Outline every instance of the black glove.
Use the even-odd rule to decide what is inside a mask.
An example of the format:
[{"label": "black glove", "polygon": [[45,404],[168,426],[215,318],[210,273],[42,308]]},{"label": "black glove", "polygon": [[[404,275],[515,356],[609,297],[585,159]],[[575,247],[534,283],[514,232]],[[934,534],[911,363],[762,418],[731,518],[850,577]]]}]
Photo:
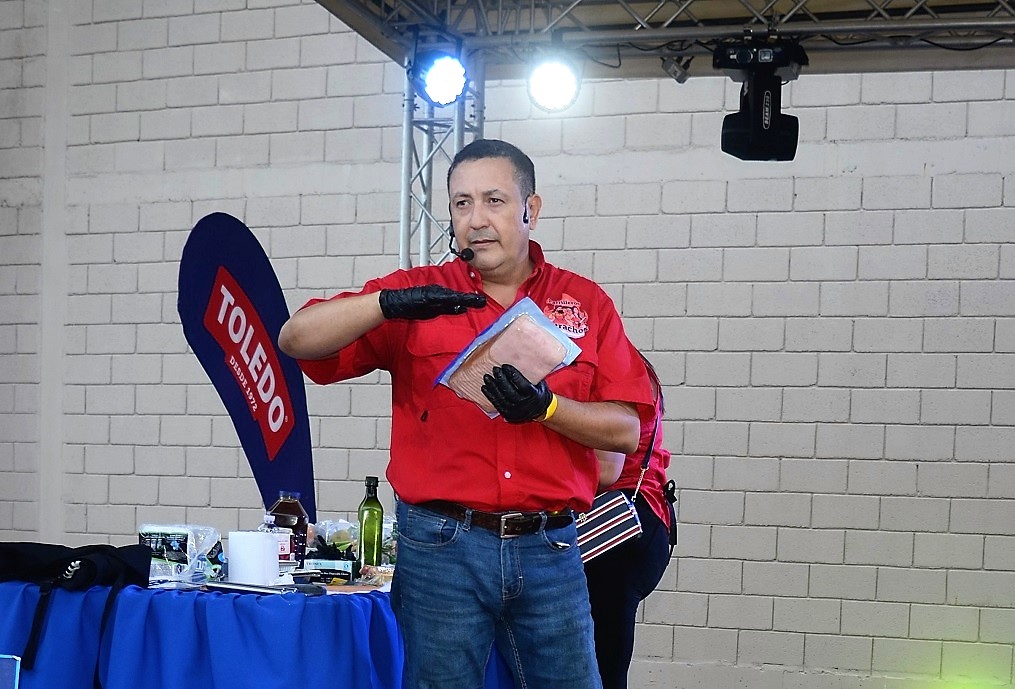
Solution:
[{"label": "black glove", "polygon": [[492,374],[484,374],[484,384],[481,391],[508,423],[521,423],[543,418],[554,396],[543,379],[535,385],[527,380],[523,374],[510,364],[493,367]]},{"label": "black glove", "polygon": [[433,284],[400,289],[385,289],[380,291],[379,300],[380,307],[385,318],[394,319],[426,320],[443,315],[455,315],[464,313],[467,308],[480,308],[486,305],[486,296],[481,294],[459,292],[440,285]]}]

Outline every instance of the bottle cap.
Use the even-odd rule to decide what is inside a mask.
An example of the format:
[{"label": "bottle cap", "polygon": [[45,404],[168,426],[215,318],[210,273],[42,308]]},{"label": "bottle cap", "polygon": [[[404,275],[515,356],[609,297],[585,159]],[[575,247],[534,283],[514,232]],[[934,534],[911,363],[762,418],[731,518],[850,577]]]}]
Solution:
[{"label": "bottle cap", "polygon": [[365,485],[374,487],[378,486],[378,476],[365,476]]}]

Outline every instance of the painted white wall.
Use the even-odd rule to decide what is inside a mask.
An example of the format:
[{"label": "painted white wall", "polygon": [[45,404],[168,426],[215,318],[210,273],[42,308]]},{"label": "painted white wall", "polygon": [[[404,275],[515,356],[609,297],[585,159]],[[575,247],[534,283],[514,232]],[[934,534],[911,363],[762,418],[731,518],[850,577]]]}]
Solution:
[{"label": "painted white wall", "polygon": [[[785,111],[800,117],[801,139],[796,161],[744,163],[719,152],[721,117],[737,105],[737,86],[723,77],[586,83],[576,107],[557,117],[534,110],[517,81],[488,85],[486,135],[512,140],[534,157],[545,210],[537,235],[552,260],[602,282],[620,307],[631,335],[656,363],[667,389],[666,441],[680,487],[681,544],[659,589],[644,605],[631,686],[868,687],[951,687],[962,678],[1010,685],[1015,631],[1015,71],[804,76],[784,89]],[[177,262],[190,228],[208,212],[228,211],[251,226],[271,258],[293,310],[307,298],[354,287],[397,266],[402,72],[384,56],[310,0],[5,0],[0,15],[0,539],[129,543],[141,522],[193,522],[228,530],[255,526],[260,512],[257,492],[224,407],[184,339],[176,309]],[[391,406],[382,375],[309,390],[320,516],[334,518],[356,509],[366,474],[384,474]]]}]

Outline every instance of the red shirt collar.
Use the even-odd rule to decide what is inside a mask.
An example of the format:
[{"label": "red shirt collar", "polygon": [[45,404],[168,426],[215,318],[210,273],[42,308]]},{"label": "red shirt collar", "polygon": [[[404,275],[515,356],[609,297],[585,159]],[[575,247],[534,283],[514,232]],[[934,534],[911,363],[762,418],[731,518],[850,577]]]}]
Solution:
[{"label": "red shirt collar", "polygon": [[533,262],[535,271],[541,270],[546,263],[542,248],[539,244],[532,240],[529,240],[529,257]]}]

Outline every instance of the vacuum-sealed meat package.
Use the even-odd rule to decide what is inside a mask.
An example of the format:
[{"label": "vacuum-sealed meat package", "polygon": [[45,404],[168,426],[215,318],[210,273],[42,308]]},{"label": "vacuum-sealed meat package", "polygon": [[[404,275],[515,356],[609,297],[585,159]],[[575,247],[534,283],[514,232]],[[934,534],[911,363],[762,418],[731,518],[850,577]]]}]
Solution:
[{"label": "vacuum-sealed meat package", "polygon": [[437,382],[446,385],[462,398],[472,401],[491,417],[497,416],[497,411],[482,392],[483,378],[496,366],[511,364],[521,372],[530,382],[537,383],[554,371],[573,362],[580,352],[580,348],[561,330],[548,319],[528,297],[517,303],[474,340],[439,377]]}]

